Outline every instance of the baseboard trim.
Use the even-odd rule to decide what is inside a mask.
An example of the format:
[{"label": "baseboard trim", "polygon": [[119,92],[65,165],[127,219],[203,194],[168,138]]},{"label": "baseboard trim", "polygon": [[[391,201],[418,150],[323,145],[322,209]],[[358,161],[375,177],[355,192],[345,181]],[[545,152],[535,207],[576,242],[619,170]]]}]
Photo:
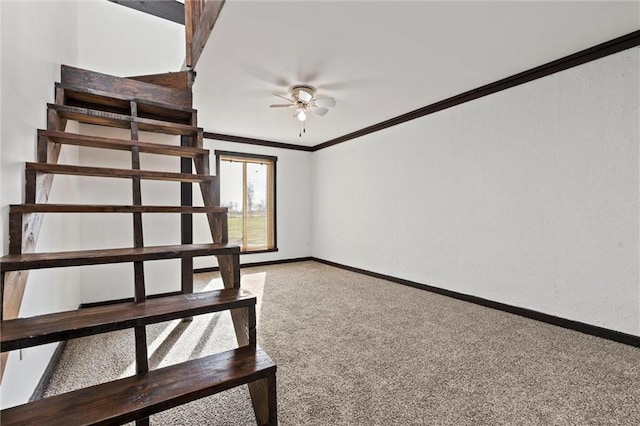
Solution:
[{"label": "baseboard trim", "polygon": [[[240,264],[240,269],[244,268],[261,266],[265,266],[283,264],[300,262],[307,261],[311,261],[316,260],[312,257],[302,257],[298,258],[283,259],[268,261],[248,263]],[[200,273],[215,272],[219,271],[219,267],[206,267],[204,268],[194,268],[194,273]]]},{"label": "baseboard trim", "polygon": [[370,271],[318,258],[311,259],[320,263],[369,276],[420,289],[464,301],[513,314],[590,335],[636,347],[640,347],[640,336],[633,335],[609,329],[559,317],[525,308],[510,305],[475,296],[444,289],[437,287]]},{"label": "baseboard trim", "polygon": [[[408,280],[363,269],[342,264],[319,258],[309,256],[305,257],[258,262],[248,263],[240,265],[241,268],[257,267],[308,261],[313,261],[357,273],[434,293],[509,313],[594,336],[636,347],[640,347],[640,336],[633,335],[540,312],[487,299]],[[133,301],[133,298],[81,304],[81,308],[92,307],[124,302]],[[194,268],[194,273],[214,272],[219,271],[219,267]],[[150,295],[147,298],[154,298],[180,294],[180,291]],[[47,370],[55,368],[54,358],[61,355],[62,349],[58,355],[57,349]],[[45,378],[47,371],[41,380],[43,389],[49,378]]]},{"label": "baseboard trim", "polygon": [[54,352],[51,357],[47,366],[33,392],[29,399],[29,403],[36,400],[42,399],[46,388],[49,383],[66,347],[67,341],[60,341]]}]

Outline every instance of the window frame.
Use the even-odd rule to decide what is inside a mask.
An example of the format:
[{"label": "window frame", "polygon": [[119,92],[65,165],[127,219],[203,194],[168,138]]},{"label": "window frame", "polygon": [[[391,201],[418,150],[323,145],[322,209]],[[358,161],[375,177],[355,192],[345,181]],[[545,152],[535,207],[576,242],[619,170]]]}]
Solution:
[{"label": "window frame", "polygon": [[[216,161],[216,173],[217,177],[216,182],[216,191],[220,206],[221,202],[220,184],[222,177],[220,166],[221,157],[227,157],[234,158],[241,162],[246,163],[252,162],[255,163],[262,163],[269,162],[272,167],[272,182],[273,190],[272,194],[273,222],[273,248],[253,250],[244,250],[242,245],[240,255],[253,254],[274,252],[278,252],[277,233],[277,157],[273,156],[240,152],[221,150],[214,150]],[[242,191],[247,191],[245,186]],[[269,188],[266,190],[269,192]],[[243,215],[245,214],[243,209]]]}]

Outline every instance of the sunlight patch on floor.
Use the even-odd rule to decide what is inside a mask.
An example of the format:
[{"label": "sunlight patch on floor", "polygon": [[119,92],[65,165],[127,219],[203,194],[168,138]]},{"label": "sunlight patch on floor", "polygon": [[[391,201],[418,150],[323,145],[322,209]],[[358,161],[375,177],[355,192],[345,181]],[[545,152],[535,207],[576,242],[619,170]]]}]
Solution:
[{"label": "sunlight patch on floor", "polygon": [[[237,347],[231,317],[228,311],[196,316],[189,323],[178,320],[147,326],[147,336],[158,334],[148,346],[149,365],[150,369],[154,369],[219,352]],[[259,324],[262,301],[266,279],[266,272],[241,275],[241,286],[257,298],[256,315]],[[195,280],[193,289],[197,292],[211,291],[225,288],[221,278],[217,277],[209,280]],[[135,361],[129,364],[119,377],[123,378],[135,374]],[[154,333],[149,332],[151,327],[155,327]]]},{"label": "sunlight patch on floor", "polygon": [[258,325],[260,323],[261,309],[263,299],[264,289],[267,273],[265,272],[259,272],[261,273],[244,274],[241,278],[241,287],[248,291],[257,298],[256,312],[256,321]]}]

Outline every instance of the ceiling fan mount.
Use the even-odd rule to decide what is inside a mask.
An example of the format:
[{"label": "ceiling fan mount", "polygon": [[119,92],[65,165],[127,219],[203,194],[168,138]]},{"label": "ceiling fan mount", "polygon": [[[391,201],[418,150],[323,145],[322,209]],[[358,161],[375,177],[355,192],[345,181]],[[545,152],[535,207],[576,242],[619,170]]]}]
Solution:
[{"label": "ceiling fan mount", "polygon": [[310,97],[312,99],[316,92],[316,90],[314,87],[307,85],[294,85],[288,90],[294,99],[300,99],[301,97],[300,93],[302,92],[305,98]]}]

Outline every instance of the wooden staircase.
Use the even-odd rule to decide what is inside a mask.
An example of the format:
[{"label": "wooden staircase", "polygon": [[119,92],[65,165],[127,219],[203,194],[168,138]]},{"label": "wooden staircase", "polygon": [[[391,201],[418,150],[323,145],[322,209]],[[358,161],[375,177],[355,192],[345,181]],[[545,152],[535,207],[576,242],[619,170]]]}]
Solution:
[{"label": "wooden staircase", "polygon": [[[56,102],[48,105],[47,130],[38,130],[36,163],[26,163],[25,204],[9,206],[9,255],[0,258],[2,326],[0,341],[4,367],[8,351],[128,328],[134,328],[136,348],[136,374],[130,377],[82,389],[3,410],[0,414],[2,426],[32,424],[118,424],[134,421],[140,425],[148,424],[150,415],[239,385],[248,384],[258,425],[277,425],[275,364],[256,343],[256,298],[240,288],[239,247],[227,244],[227,209],[219,207],[219,198],[215,191],[217,177],[209,175],[209,151],[203,148],[202,129],[197,127],[197,113],[191,106],[190,72],[172,73],[168,79],[162,75],[120,78],[62,65],[61,82],[56,84]],[[28,270],[112,263],[133,263],[135,301],[17,319]],[[204,314],[230,309],[239,348],[151,371],[148,365],[146,325]],[[35,246],[43,215],[53,213],[126,213],[132,215],[134,235],[132,247],[110,249],[36,253]],[[131,179],[132,185],[132,205],[79,205],[46,203],[55,174]],[[119,169],[56,164],[63,144],[131,152],[131,168]],[[150,299],[146,297],[144,261],[181,258],[182,266],[181,293]],[[179,213],[181,218],[181,244],[168,246],[144,246],[142,213]],[[142,179],[180,182],[181,206],[143,206],[140,183]],[[225,289],[193,294],[193,257],[217,256]],[[98,137],[64,132],[67,120],[97,125],[130,129],[131,140]],[[143,171],[140,166],[140,152],[181,157],[180,172]],[[207,214],[213,243],[193,244],[192,217],[194,213]],[[138,141],[139,130],[180,136],[180,147]],[[199,183],[205,206],[193,207],[191,199],[192,183]],[[151,82],[170,82],[168,86]]]}]

